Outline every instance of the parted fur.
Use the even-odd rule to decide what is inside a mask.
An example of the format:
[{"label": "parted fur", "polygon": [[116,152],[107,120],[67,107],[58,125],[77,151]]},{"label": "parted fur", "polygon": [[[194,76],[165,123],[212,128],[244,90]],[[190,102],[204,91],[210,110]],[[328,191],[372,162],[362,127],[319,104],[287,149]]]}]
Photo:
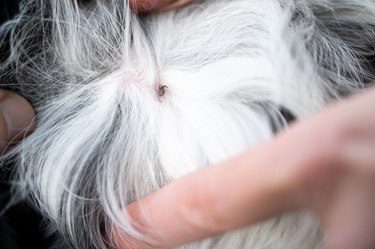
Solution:
[{"label": "parted fur", "polygon": [[[328,103],[344,95],[352,94],[364,88],[375,76],[371,63],[375,53],[375,2],[371,0],[215,0],[198,1],[178,10],[142,16],[135,15],[124,0],[97,0],[85,1],[65,0],[24,0],[19,16],[0,27],[0,39],[10,38],[11,52],[7,60],[0,65],[1,82],[10,82],[3,86],[19,92],[32,101],[37,111],[37,127],[33,133],[1,159],[5,162],[14,159],[16,167],[15,188],[35,205],[51,222],[51,226],[57,229],[71,247],[81,249],[110,248],[111,234],[103,235],[115,225],[131,236],[143,239],[124,212],[128,204],[158,189],[181,175],[230,157],[256,144],[271,138],[277,131],[287,126],[290,116],[299,119],[317,111]],[[306,214],[292,214],[216,238],[185,246],[181,248],[317,249],[322,247],[322,236],[317,222]]]}]

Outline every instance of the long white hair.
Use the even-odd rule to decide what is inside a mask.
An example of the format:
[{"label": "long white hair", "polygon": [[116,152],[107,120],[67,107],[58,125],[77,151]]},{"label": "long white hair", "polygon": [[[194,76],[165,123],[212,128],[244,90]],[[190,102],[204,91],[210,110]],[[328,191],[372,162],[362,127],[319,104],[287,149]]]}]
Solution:
[{"label": "long white hair", "polygon": [[[21,5],[21,14],[0,27],[0,40],[9,38],[10,50],[9,58],[0,65],[1,82],[11,82],[7,87],[22,94],[33,103],[37,111],[37,127],[33,133],[1,159],[5,162],[13,159],[16,166],[15,188],[49,219],[51,224],[71,247],[83,249],[111,248],[111,234],[103,235],[115,225],[130,236],[142,239],[124,210],[128,204],[156,190],[183,174],[225,159],[271,137],[293,119],[300,119],[318,110],[331,101],[362,89],[374,79],[371,62],[374,57],[375,37],[375,2],[371,0],[217,0],[196,1],[183,9],[137,17],[130,9],[126,0],[24,0]],[[292,214],[243,230],[183,247],[188,248],[226,248],[281,249],[322,248],[321,235],[317,221],[305,214]]]}]

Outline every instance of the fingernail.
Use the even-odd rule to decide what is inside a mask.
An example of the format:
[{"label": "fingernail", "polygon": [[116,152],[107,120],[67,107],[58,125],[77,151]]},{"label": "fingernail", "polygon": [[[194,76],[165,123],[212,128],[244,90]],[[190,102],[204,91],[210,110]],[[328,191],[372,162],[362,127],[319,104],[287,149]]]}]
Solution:
[{"label": "fingernail", "polygon": [[12,93],[4,90],[0,90],[0,111],[2,112],[4,124],[6,132],[3,137],[9,142],[15,142],[21,139],[33,128],[32,124],[35,116],[35,112],[29,103],[23,98],[18,95]]}]

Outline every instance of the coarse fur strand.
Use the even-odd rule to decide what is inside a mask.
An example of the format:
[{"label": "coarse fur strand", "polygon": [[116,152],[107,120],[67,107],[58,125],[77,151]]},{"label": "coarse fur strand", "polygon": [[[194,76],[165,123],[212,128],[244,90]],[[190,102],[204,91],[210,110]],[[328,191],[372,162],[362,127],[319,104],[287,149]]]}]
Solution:
[{"label": "coarse fur strand", "polygon": [[[31,202],[49,219],[52,227],[58,230],[70,247],[83,249],[110,248],[111,233],[104,242],[103,231],[110,231],[114,224],[125,233],[139,239],[144,239],[135,229],[124,211],[128,204],[160,188],[183,174],[230,157],[256,144],[271,138],[276,132],[288,125],[287,115],[299,119],[319,110],[333,100],[360,90],[373,80],[372,61],[374,57],[375,25],[375,2],[371,0],[217,0],[197,1],[182,9],[142,16],[135,15],[124,0],[99,0],[85,1],[65,0],[24,0],[21,5],[21,14],[0,27],[0,39],[10,38],[10,55],[0,66],[0,81],[9,83],[2,86],[19,92],[33,103],[37,111],[37,127],[33,133],[2,158],[3,162],[13,160],[17,168],[14,177],[16,191]],[[288,215],[216,238],[180,247],[185,248],[322,249],[322,236],[317,222],[306,213]]]}]

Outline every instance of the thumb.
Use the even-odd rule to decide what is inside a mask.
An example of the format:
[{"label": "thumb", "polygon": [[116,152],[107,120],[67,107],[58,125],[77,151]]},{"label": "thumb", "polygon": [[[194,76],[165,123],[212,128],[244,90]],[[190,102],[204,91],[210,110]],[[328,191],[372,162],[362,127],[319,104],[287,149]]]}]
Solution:
[{"label": "thumb", "polygon": [[141,13],[146,13],[155,11],[159,11],[166,10],[179,7],[187,4],[192,2],[194,0],[129,0],[130,7],[135,11]]},{"label": "thumb", "polygon": [[35,113],[33,109],[29,103],[22,97],[18,95],[8,91],[0,89],[0,154],[4,152],[7,148],[7,146],[11,145],[17,142],[23,138],[28,133],[32,130]]}]

